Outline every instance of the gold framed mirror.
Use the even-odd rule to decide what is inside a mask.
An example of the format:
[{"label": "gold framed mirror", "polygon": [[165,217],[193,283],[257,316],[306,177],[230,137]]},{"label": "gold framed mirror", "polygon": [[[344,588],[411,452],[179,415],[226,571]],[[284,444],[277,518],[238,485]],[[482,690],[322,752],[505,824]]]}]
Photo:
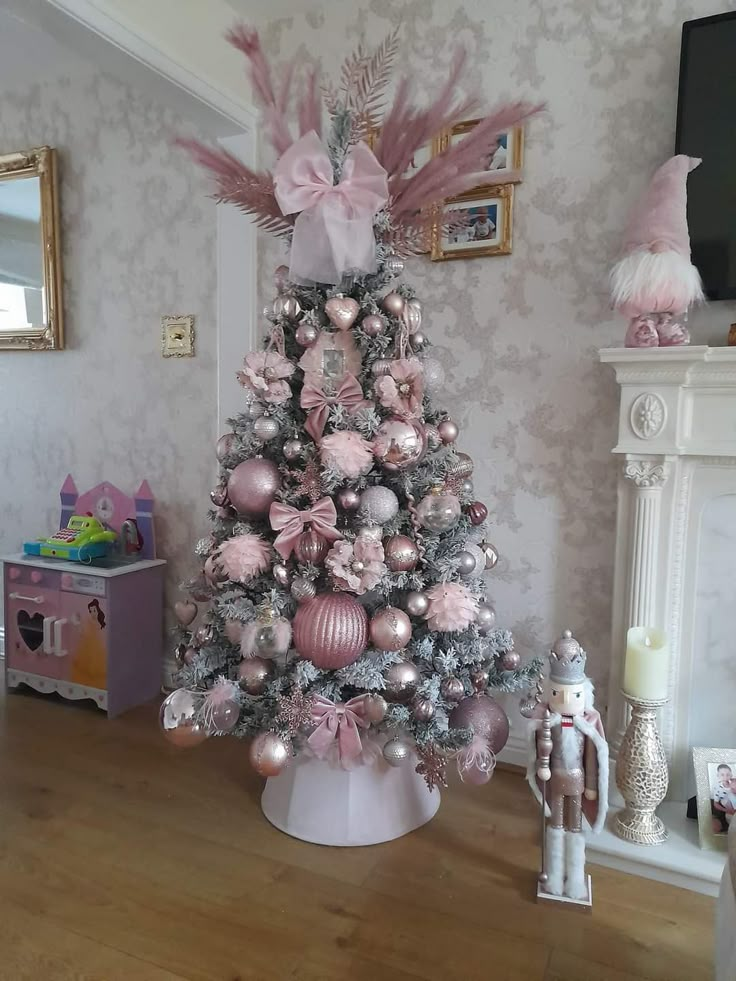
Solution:
[{"label": "gold framed mirror", "polygon": [[58,204],[55,151],[51,147],[43,146],[26,151],[0,155],[0,350],[58,350],[63,348],[62,277],[60,253]]}]

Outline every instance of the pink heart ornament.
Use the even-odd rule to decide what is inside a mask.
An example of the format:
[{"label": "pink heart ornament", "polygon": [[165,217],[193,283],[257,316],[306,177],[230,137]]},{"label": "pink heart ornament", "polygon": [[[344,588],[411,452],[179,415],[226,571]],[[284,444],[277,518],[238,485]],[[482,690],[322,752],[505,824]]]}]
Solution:
[{"label": "pink heart ornament", "polygon": [[193,622],[197,615],[198,611],[197,605],[191,601],[177,601],[174,605],[175,614],[179,622],[183,626],[188,626]]},{"label": "pink heart ornament", "polygon": [[350,328],[357,318],[360,308],[358,302],[351,297],[336,296],[329,299],[325,305],[325,311],[330,322],[333,326],[341,330],[346,330]]}]

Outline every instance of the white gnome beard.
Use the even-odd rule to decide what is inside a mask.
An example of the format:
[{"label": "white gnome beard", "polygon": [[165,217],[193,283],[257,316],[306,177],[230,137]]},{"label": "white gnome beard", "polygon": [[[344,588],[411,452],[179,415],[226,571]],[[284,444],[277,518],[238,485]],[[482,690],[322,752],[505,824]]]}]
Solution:
[{"label": "white gnome beard", "polygon": [[578,732],[574,727],[561,726],[560,734],[561,734],[560,746],[563,765],[566,770],[571,770],[580,768],[582,764],[582,748],[580,744]]}]

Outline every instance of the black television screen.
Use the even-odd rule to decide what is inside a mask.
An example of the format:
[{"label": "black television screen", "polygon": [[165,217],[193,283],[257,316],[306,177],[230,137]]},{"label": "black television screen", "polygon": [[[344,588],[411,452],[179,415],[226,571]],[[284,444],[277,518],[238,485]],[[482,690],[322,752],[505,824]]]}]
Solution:
[{"label": "black television screen", "polygon": [[713,300],[736,298],[736,11],[684,23],[681,50],[676,142],[676,152],[702,158],[702,164],[688,177],[688,214],[693,260],[701,274],[708,297]]}]

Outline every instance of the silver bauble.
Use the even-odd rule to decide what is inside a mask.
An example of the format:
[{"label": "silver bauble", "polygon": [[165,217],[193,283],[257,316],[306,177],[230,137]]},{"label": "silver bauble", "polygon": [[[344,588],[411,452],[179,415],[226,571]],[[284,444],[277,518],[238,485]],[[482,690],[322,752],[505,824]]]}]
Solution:
[{"label": "silver bauble", "polygon": [[343,511],[352,512],[358,510],[360,503],[360,496],[358,492],[352,488],[342,488],[336,495],[338,505]]},{"label": "silver bauble", "polygon": [[304,603],[314,598],[318,592],[314,581],[299,576],[294,578],[291,584],[290,591],[293,598],[299,603]]},{"label": "silver bauble", "polygon": [[436,426],[429,424],[424,424],[424,430],[428,448],[431,451],[436,450],[443,444]]},{"label": "silver bauble", "polygon": [[372,366],[371,371],[375,378],[389,375],[391,371],[391,360],[382,358],[375,361]]},{"label": "silver bauble", "polygon": [[405,302],[404,298],[399,294],[395,292],[391,292],[384,296],[381,303],[385,311],[395,317],[399,317],[404,310]]},{"label": "silver bauble", "polygon": [[435,711],[434,703],[430,699],[419,697],[413,702],[412,709],[412,715],[417,722],[429,722],[434,717]]},{"label": "silver bauble", "polygon": [[419,590],[415,590],[408,593],[405,600],[405,609],[408,614],[415,617],[424,617],[429,608],[429,601],[425,593]]},{"label": "silver bauble", "polygon": [[474,569],[469,573],[462,573],[480,578],[483,574],[485,569],[485,555],[478,545],[467,543],[465,547],[464,552],[470,555],[474,561]]},{"label": "silver bauble", "polygon": [[384,318],[377,314],[370,314],[363,319],[361,326],[364,332],[368,337],[373,338],[380,336],[384,332],[386,325]]},{"label": "silver bauble", "polygon": [[225,458],[232,452],[236,444],[237,440],[235,433],[229,432],[221,436],[218,440],[216,446],[216,454],[218,462],[222,463]]},{"label": "silver bauble", "polygon": [[461,515],[461,507],[458,498],[438,488],[434,488],[431,492],[422,499],[417,506],[417,516],[422,526],[431,531],[438,534],[448,531],[458,523]]},{"label": "silver bauble", "polygon": [[409,342],[412,349],[415,353],[420,352],[426,345],[428,340],[424,332],[418,330],[409,336]]},{"label": "silver bauble", "polygon": [[473,670],[470,675],[471,683],[475,692],[484,692],[488,688],[489,678],[489,670],[486,668],[480,667]]},{"label": "silver bauble", "polygon": [[404,269],[405,265],[404,259],[397,255],[387,255],[383,263],[384,272],[389,276],[395,278],[401,275]]},{"label": "silver bauble", "polygon": [[499,554],[496,548],[491,544],[483,541],[480,546],[479,546],[485,555],[485,569],[490,570],[495,567],[499,560]]},{"label": "silver bauble", "polygon": [[383,691],[384,697],[390,702],[408,703],[415,695],[421,676],[418,668],[412,661],[404,661],[391,665],[384,672],[385,687]]},{"label": "silver bauble", "polygon": [[286,441],[283,446],[283,453],[286,460],[292,462],[300,458],[306,449],[303,442],[300,438],[295,437]]},{"label": "silver bauble", "polygon": [[259,440],[263,442],[269,441],[279,435],[280,429],[278,422],[270,416],[266,415],[262,415],[261,417],[255,420],[253,428],[254,433]]},{"label": "silver bauble", "polygon": [[474,487],[473,480],[469,477],[464,479],[461,483],[459,490],[460,494],[465,497],[474,497]]},{"label": "silver bauble", "polygon": [[531,719],[537,717],[540,711],[540,703],[537,699],[534,694],[527,694],[520,700],[519,707],[520,714],[526,719]]},{"label": "silver bauble", "polygon": [[459,678],[452,676],[444,679],[441,683],[440,688],[441,695],[447,702],[459,702],[465,695],[465,691],[463,683]]},{"label": "silver bauble", "polygon": [[256,420],[263,416],[265,410],[263,405],[257,401],[251,401],[245,406],[244,413],[250,420]]},{"label": "silver bauble", "polygon": [[459,433],[459,428],[453,420],[449,419],[444,419],[438,426],[438,431],[443,443],[447,445],[453,443],[457,440]]},{"label": "silver bauble", "polygon": [[446,377],[444,368],[440,362],[433,358],[425,358],[422,362],[424,387],[427,392],[432,393],[436,392],[443,388]]},{"label": "silver bauble", "polygon": [[390,473],[408,471],[417,466],[426,453],[427,444],[423,426],[415,421],[394,416],[384,421],[379,427],[373,440],[373,453],[383,468]]},{"label": "silver bauble", "polygon": [[475,555],[465,549],[457,555],[457,570],[460,575],[465,576],[472,575],[476,570],[477,563]]},{"label": "silver bauble", "polygon": [[253,646],[258,656],[270,659],[276,658],[287,653],[291,639],[291,629],[289,621],[284,618],[278,618],[278,622],[268,623],[256,623],[256,628],[253,640]]},{"label": "silver bauble", "polygon": [[365,717],[370,723],[377,724],[382,722],[386,715],[388,708],[388,704],[381,694],[373,693],[366,696],[364,701]]},{"label": "silver bauble", "polygon": [[370,521],[375,524],[385,524],[398,514],[399,508],[399,502],[395,493],[388,487],[377,485],[366,488],[360,495],[360,501],[358,509],[358,515],[361,519]]},{"label": "silver bauble", "polygon": [[393,767],[403,766],[410,757],[411,753],[410,747],[396,736],[385,743],[383,750],[383,757],[387,764]]},{"label": "silver bauble", "polygon": [[511,650],[503,654],[500,662],[502,670],[509,671],[514,671],[518,670],[521,664],[521,658],[517,651]]},{"label": "silver bauble", "polygon": [[381,542],[383,538],[383,530],[382,526],[373,524],[368,524],[358,529],[358,537],[365,538],[377,542]]},{"label": "silver bauble", "polygon": [[207,737],[207,730],[203,723],[197,720],[197,716],[202,706],[205,693],[182,689],[178,689],[167,696],[162,703],[159,716],[160,726],[164,735],[169,742],[181,748],[188,748],[204,741]]},{"label": "silver bauble", "polygon": [[404,314],[406,323],[411,333],[413,334],[420,331],[422,320],[422,303],[415,298],[410,300],[406,301]]},{"label": "silver bauble", "polygon": [[301,323],[297,328],[295,334],[295,339],[298,344],[303,347],[308,348],[315,344],[319,336],[319,329],[312,324],[306,323]]},{"label": "silver bauble", "polygon": [[277,584],[283,587],[289,586],[291,579],[291,572],[283,563],[275,563],[272,568],[272,575]]},{"label": "silver bauble", "polygon": [[488,634],[494,627],[496,619],[496,614],[493,606],[484,602],[480,602],[478,608],[475,618],[475,622],[478,628],[479,633],[484,636]]},{"label": "silver bauble", "polygon": [[300,303],[296,297],[287,294],[278,296],[274,302],[273,307],[273,314],[277,317],[284,317],[292,322],[298,320],[302,310]]}]

